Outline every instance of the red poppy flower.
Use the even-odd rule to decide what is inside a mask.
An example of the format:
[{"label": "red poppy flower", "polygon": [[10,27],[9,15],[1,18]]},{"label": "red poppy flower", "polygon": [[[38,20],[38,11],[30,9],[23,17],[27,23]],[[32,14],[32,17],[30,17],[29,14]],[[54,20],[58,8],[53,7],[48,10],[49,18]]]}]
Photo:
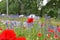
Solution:
[{"label": "red poppy flower", "polygon": [[38,33],[37,36],[40,37],[43,35],[40,33]]},{"label": "red poppy flower", "polygon": [[47,34],[47,36],[49,39],[51,35],[49,34]]},{"label": "red poppy flower", "polygon": [[24,37],[19,37],[15,40],[26,40],[26,38]]},{"label": "red poppy flower", "polygon": [[4,30],[1,35],[0,38],[0,40],[2,39],[13,40],[16,38],[16,35],[13,30]]},{"label": "red poppy flower", "polygon": [[54,36],[55,39],[58,39],[59,36],[56,34]]},{"label": "red poppy flower", "polygon": [[54,33],[54,30],[53,29],[49,29],[48,32],[53,33]]},{"label": "red poppy flower", "polygon": [[35,20],[32,18],[28,18],[27,21],[27,23],[31,23]]},{"label": "red poppy flower", "polygon": [[57,27],[57,31],[60,32],[60,27]]},{"label": "red poppy flower", "polygon": [[1,31],[3,29],[1,28],[0,28]]}]

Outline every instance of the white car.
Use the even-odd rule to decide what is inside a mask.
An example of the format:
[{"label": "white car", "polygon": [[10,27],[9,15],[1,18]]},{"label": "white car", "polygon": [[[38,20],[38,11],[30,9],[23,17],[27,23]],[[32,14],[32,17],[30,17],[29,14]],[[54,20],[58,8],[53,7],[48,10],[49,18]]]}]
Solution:
[{"label": "white car", "polygon": [[2,16],[5,16],[5,14],[2,14]]},{"label": "white car", "polygon": [[19,15],[19,18],[25,16],[23,15]]},{"label": "white car", "polygon": [[40,19],[40,17],[33,14],[32,14],[28,16],[28,18],[32,18],[31,17],[35,19],[36,20]]},{"label": "white car", "polygon": [[37,16],[33,14],[30,14],[28,17],[28,18],[32,18],[30,17],[34,18]]}]

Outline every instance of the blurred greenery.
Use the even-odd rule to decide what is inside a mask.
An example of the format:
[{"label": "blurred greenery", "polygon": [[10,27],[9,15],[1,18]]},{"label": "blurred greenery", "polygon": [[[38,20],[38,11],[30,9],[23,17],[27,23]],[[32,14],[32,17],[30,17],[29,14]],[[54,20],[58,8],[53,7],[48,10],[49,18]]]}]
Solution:
[{"label": "blurred greenery", "polygon": [[[44,16],[46,14],[50,15],[52,17],[57,17],[58,15],[58,10],[60,7],[60,0],[50,0],[44,7],[43,5],[41,10],[38,10],[37,4],[37,0],[8,0],[8,8],[9,12],[8,10],[9,14],[26,14],[24,15],[35,14],[40,16]],[[2,2],[0,2],[0,13],[5,13],[6,15],[6,0],[2,0]],[[39,0],[41,1],[43,0]]]}]

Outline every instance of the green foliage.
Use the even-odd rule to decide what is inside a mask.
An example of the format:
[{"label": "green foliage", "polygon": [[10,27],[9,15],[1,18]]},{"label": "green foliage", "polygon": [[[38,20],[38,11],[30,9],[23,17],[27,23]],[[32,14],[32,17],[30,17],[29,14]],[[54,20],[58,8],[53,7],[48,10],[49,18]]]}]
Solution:
[{"label": "green foliage", "polygon": [[6,7],[5,3],[6,5],[5,0],[2,0],[2,2],[0,2],[0,11],[1,13],[5,13],[6,11]]},{"label": "green foliage", "polygon": [[[37,0],[8,0],[8,3],[9,5],[8,5],[9,14],[15,14],[18,13],[18,14],[25,14],[25,15],[29,15],[29,14],[36,14],[36,15],[42,16],[46,14],[50,15],[51,17],[57,17],[58,14],[58,10],[60,8],[60,0],[52,0],[50,2],[48,2],[47,5],[42,7],[42,9],[39,11],[37,6]],[[3,0],[2,2],[0,2],[0,11],[1,13],[6,13],[6,0]],[[51,12],[50,10],[52,10],[54,13]],[[53,5],[54,3],[55,5]],[[50,12],[51,12],[51,13]],[[51,13],[52,13],[52,14]],[[57,15],[56,14],[57,14]],[[52,16],[53,15],[53,16]]]}]

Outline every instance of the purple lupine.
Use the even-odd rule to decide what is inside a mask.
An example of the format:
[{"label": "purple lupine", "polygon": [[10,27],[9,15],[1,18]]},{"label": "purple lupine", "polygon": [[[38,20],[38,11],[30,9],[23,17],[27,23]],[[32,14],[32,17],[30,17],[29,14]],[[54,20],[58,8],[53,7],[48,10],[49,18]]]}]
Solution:
[{"label": "purple lupine", "polygon": [[26,23],[28,24],[28,28],[32,28],[33,24],[34,23]]},{"label": "purple lupine", "polygon": [[14,28],[14,24],[13,21],[11,21],[10,26],[11,30],[12,29]]},{"label": "purple lupine", "polygon": [[14,26],[16,26],[16,21],[14,19],[13,24],[14,22]]},{"label": "purple lupine", "polygon": [[8,25],[9,20],[6,20],[6,28],[8,28],[9,24]]},{"label": "purple lupine", "polygon": [[28,29],[33,27],[33,24],[35,23],[30,23],[24,22],[23,25],[25,25]]},{"label": "purple lupine", "polygon": [[8,22],[6,22],[6,27],[8,27]]},{"label": "purple lupine", "polygon": [[50,25],[49,27],[50,29],[54,29],[53,25]]}]

